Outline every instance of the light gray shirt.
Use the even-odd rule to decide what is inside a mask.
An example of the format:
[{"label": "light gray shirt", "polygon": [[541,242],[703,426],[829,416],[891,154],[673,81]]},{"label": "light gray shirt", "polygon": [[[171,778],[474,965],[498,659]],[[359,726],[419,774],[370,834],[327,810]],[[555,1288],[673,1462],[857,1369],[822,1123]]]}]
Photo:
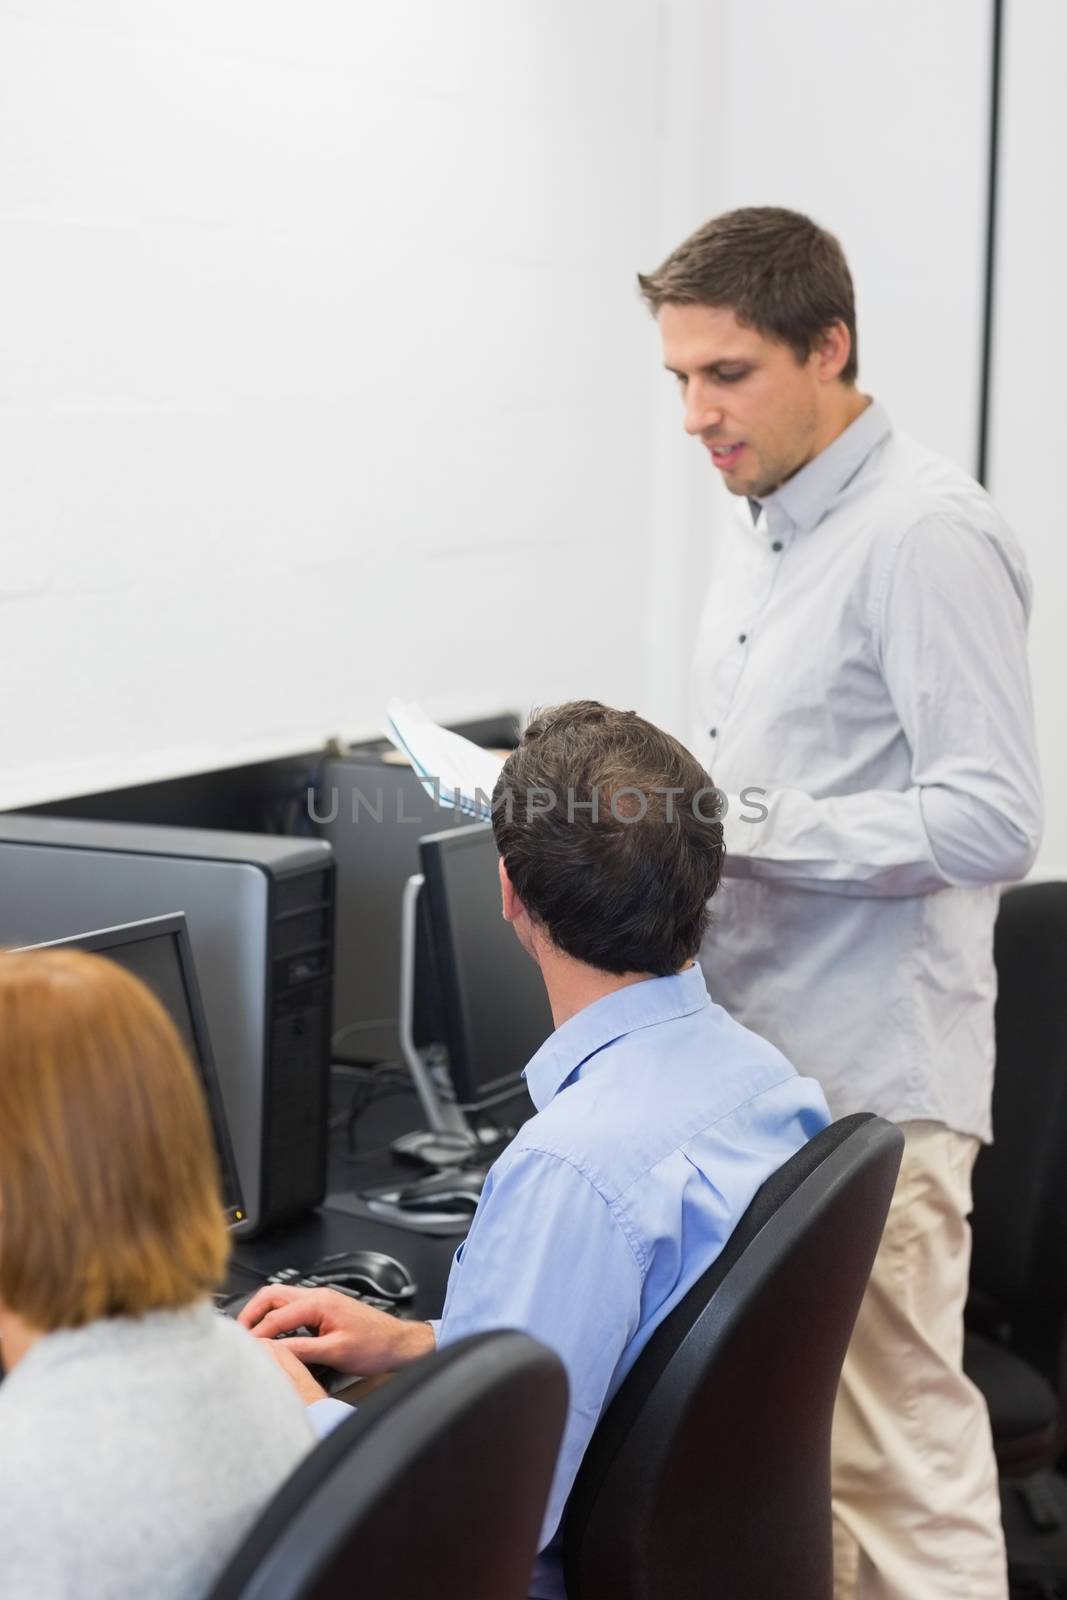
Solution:
[{"label": "light gray shirt", "polygon": [[756,524],[743,498],[717,548],[694,668],[695,751],[728,797],[726,878],[712,905],[713,923],[701,957],[713,998],[822,1083],[834,1116],[866,1108],[898,1121],[929,1118],[986,1140],[990,1134],[995,978],[991,942],[1000,885],[1028,872],[1041,835],[1041,799],[1026,656],[1030,583],[1020,548],[984,490],[960,469],[894,431],[884,410],[874,402],[826,449],[763,503]]},{"label": "light gray shirt", "polygon": [[201,1600],[258,1512],[313,1444],[312,1430],[299,1399],[271,1358],[250,1334],[203,1303],[184,1310],[152,1313],[142,1319],[113,1319],[50,1334],[33,1346],[0,1386],[0,1598],[14,1600]]}]

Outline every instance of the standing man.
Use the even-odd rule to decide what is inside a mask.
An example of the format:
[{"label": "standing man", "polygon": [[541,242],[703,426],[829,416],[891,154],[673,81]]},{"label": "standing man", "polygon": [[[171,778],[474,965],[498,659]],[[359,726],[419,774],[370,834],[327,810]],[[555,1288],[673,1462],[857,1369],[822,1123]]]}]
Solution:
[{"label": "standing man", "polygon": [[682,389],[686,430],[703,444],[739,505],[718,549],[695,662],[696,754],[728,796],[726,880],[700,956],[716,1000],[822,1083],[834,1117],[867,1108],[903,1125],[907,1145],[899,1185],[843,1376],[833,1438],[837,1600],[1004,1600],[1007,1590],[995,1465],[985,1404],[962,1370],[962,1313],[968,1285],[970,1173],[980,1142],[990,1140],[995,980],[991,943],[1000,885],[1028,872],[1040,838],[1041,806],[1025,648],[1030,586],[1021,549],[981,487],[958,468],[898,433],[880,404],[858,391],[856,325],[851,277],[838,241],[802,214],[762,206],[728,213],[703,226],[639,284],[660,326],[666,365]]}]

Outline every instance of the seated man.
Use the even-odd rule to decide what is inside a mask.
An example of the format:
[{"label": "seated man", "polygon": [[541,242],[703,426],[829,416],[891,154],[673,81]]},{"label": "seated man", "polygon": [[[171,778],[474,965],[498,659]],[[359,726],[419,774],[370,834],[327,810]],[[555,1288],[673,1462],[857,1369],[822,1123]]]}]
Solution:
[{"label": "seated man", "polygon": [[[543,974],[556,1028],[525,1069],[536,1111],[490,1170],[468,1237],[457,1251],[439,1324],[406,1324],[329,1290],[263,1289],[240,1318],[264,1338],[307,1324],[318,1336],[287,1340],[286,1352],[357,1374],[384,1372],[468,1334],[500,1327],[524,1329],[560,1353],[570,1380],[570,1408],[531,1592],[538,1599],[563,1595],[559,1529],[568,1493],[596,1422],[655,1329],[714,1260],[762,1182],[829,1120],[818,1084],[797,1074],[776,1049],[735,1022],[709,998],[697,955],[722,864],[720,798],[699,763],[675,740],[634,714],[579,701],[537,715],[506,764],[493,796],[493,826],[500,857],[503,915]],[[323,1393],[306,1379],[297,1386],[312,1401]]]}]

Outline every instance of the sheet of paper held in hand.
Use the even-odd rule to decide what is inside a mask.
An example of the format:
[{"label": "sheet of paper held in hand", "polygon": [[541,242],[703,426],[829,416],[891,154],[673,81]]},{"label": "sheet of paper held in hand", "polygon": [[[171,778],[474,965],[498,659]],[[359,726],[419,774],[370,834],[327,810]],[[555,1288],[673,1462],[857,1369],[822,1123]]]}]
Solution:
[{"label": "sheet of paper held in hand", "polygon": [[388,703],[384,731],[395,747],[407,757],[427,792],[441,805],[454,807],[474,817],[488,820],[490,815],[489,800],[503,764],[499,753],[485,749],[463,736],[441,727],[413,703],[394,698]]}]

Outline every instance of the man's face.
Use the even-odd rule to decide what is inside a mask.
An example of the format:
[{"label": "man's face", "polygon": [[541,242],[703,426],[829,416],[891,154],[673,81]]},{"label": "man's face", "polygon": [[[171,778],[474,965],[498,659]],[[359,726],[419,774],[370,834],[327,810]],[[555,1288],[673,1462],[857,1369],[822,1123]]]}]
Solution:
[{"label": "man's face", "polygon": [[825,380],[817,350],[802,364],[789,346],[740,324],[729,309],[702,306],[665,304],[658,313],[666,368],[676,375],[685,402],[685,430],[701,440],[731,493],[759,498],[770,494],[821,449],[822,408]]}]

